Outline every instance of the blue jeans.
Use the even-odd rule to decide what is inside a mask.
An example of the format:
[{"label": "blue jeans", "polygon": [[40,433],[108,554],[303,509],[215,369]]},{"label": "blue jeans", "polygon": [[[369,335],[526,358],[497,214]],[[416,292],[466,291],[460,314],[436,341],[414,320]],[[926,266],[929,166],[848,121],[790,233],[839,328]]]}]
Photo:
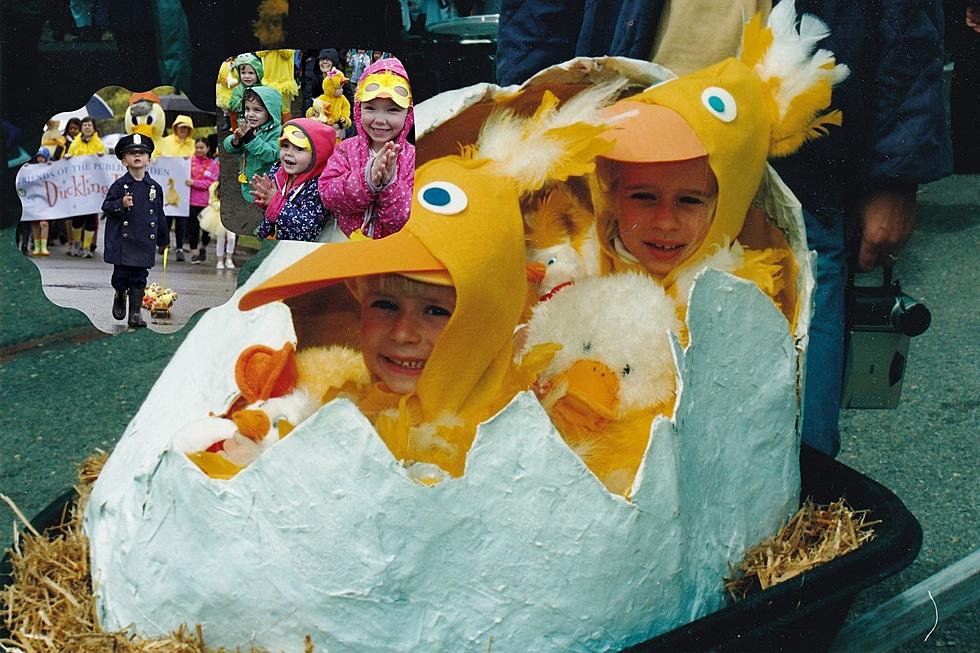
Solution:
[{"label": "blue jeans", "polygon": [[804,208],[803,213],[809,248],[817,252],[813,313],[809,331],[809,344],[807,353],[803,402],[802,441],[825,454],[835,457],[840,448],[839,418],[844,358],[844,293],[847,275],[843,220],[836,220],[829,226]]}]

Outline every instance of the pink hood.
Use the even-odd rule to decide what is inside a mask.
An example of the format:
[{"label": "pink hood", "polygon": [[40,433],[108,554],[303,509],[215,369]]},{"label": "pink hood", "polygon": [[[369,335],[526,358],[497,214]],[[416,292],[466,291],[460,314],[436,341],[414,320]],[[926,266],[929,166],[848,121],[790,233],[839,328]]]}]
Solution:
[{"label": "pink hood", "polygon": [[[370,74],[389,71],[405,79],[411,88],[410,80],[402,63],[396,58],[392,57],[376,61],[366,68],[361,78],[361,84]],[[357,94],[355,94],[354,113],[354,121],[357,131],[357,139],[363,145],[366,159],[370,142],[366,134],[362,133],[360,103],[356,100]],[[395,141],[401,145],[405,144],[414,124],[414,96],[408,107],[404,128]]]}]

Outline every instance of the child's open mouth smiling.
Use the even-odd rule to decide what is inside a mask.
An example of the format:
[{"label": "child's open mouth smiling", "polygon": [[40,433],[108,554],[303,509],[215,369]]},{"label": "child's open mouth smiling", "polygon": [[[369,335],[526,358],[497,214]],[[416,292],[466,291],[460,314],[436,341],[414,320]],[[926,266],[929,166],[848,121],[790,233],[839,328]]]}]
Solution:
[{"label": "child's open mouth smiling", "polygon": [[672,261],[682,256],[686,250],[686,243],[678,241],[656,239],[644,240],[644,243],[652,256],[660,260],[667,261]]}]

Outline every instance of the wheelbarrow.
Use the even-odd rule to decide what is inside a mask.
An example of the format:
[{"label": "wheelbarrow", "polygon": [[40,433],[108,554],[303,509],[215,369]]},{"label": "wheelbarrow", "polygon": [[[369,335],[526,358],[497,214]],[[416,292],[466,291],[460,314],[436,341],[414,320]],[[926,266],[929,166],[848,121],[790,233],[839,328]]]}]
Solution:
[{"label": "wheelbarrow", "polygon": [[[858,593],[900,571],[913,562],[921,547],[922,533],[919,523],[898,498],[884,486],[835,460],[804,446],[801,453],[802,500],[809,498],[818,504],[828,504],[843,497],[854,510],[868,510],[870,519],[880,521],[875,527],[875,537],[858,549],[780,584],[752,595],[706,616],[627,649],[631,652],[719,650],[821,650],[827,648],[841,627]],[[76,497],[74,490],[68,490],[52,502],[31,521],[35,529],[52,537],[58,534]],[[6,587],[12,580],[10,557],[8,552],[0,563],[0,586]],[[8,635],[0,623],[0,639]]]}]

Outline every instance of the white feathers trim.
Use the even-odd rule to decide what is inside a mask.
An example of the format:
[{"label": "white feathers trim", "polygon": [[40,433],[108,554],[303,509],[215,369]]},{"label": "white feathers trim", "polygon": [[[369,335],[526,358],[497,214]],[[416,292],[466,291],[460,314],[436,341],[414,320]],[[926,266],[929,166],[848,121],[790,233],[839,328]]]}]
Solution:
[{"label": "white feathers trim", "polygon": [[[476,148],[480,159],[492,159],[500,173],[516,180],[523,189],[530,190],[542,187],[547,180],[555,176],[556,170],[567,166],[583,148],[582,143],[571,143],[573,137],[567,130],[577,127],[596,127],[604,123],[600,111],[612,103],[626,86],[626,78],[617,78],[582,91],[562,103],[549,108],[546,103],[556,100],[546,91],[540,109],[530,116],[519,115],[510,109],[495,110],[488,118],[481,129]],[[592,140],[589,129],[581,134],[586,142]],[[584,160],[590,161],[595,158],[594,153],[586,155]]]},{"label": "white feathers trim", "polygon": [[686,305],[696,276],[705,269],[711,269],[731,273],[733,273],[744,265],[744,249],[737,240],[731,243],[726,240],[722,245],[716,245],[711,253],[707,257],[702,259],[699,264],[685,268],[677,277],[675,284],[677,302],[682,305]]},{"label": "white feathers trim", "polygon": [[779,112],[778,119],[782,120],[787,114],[792,100],[813,88],[819,81],[826,80],[833,85],[840,83],[849,75],[849,68],[843,64],[824,67],[835,60],[833,53],[823,49],[816,50],[817,44],[829,34],[830,30],[822,20],[810,14],[803,14],[798,32],[796,26],[797,14],[794,0],[784,0],[774,6],[769,16],[768,24],[773,34],[773,42],[754,68],[764,82],[773,79],[779,79],[778,91],[773,95]]}]

